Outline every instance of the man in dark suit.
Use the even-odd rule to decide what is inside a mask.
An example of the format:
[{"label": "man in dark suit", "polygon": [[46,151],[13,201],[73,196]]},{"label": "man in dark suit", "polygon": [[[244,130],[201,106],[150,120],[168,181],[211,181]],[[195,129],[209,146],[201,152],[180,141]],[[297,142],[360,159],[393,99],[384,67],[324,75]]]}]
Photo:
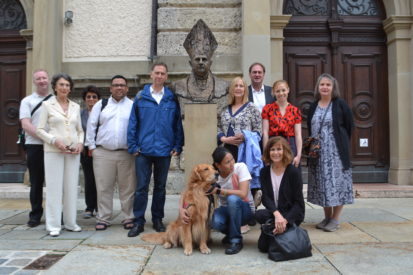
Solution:
[{"label": "man in dark suit", "polygon": [[[274,98],[272,94],[272,88],[263,84],[265,73],[265,66],[258,62],[254,62],[256,63],[251,64],[249,68],[249,74],[251,81],[251,85],[248,86],[249,92],[248,97],[249,95],[249,101],[254,103],[261,113],[263,108],[267,104],[274,103]],[[257,208],[261,203],[262,191],[258,188],[252,188],[251,191],[254,199],[254,203]],[[262,145],[262,141],[260,141],[261,152],[263,150]],[[256,223],[254,222],[249,225],[253,225]]]},{"label": "man in dark suit", "polygon": [[265,69],[264,65],[258,62],[254,62],[249,68],[249,74],[251,81],[251,85],[248,86],[249,92],[249,101],[254,102],[254,103],[262,113],[263,107],[267,104],[274,103],[274,98],[272,94],[272,88],[263,84],[264,79],[265,75]]}]

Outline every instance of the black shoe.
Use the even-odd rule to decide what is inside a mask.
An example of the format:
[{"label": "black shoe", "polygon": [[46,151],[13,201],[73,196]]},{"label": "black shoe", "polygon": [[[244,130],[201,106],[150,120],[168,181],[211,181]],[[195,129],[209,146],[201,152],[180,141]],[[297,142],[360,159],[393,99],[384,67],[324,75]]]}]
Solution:
[{"label": "black shoe", "polygon": [[133,225],[135,226],[131,229],[130,229],[128,233],[128,237],[135,237],[139,235],[140,233],[144,231],[144,225],[138,224],[137,225]]},{"label": "black shoe", "polygon": [[247,224],[250,226],[255,226],[257,222],[255,221],[257,220],[254,219],[250,220]]},{"label": "black shoe", "polygon": [[225,236],[221,241],[221,242],[223,245],[227,245],[231,244],[230,240],[228,236]]},{"label": "black shoe", "polygon": [[40,225],[40,221],[38,220],[30,219],[27,224],[27,226],[32,228],[34,227],[38,227],[36,226]]},{"label": "black shoe", "polygon": [[242,250],[243,246],[244,245],[240,242],[241,243],[231,243],[231,246],[225,250],[225,254],[230,255],[236,254],[240,252]]},{"label": "black shoe", "polygon": [[154,220],[153,223],[153,228],[154,228],[156,232],[165,232],[166,230],[165,226],[162,221],[163,220],[157,219],[159,220]]}]

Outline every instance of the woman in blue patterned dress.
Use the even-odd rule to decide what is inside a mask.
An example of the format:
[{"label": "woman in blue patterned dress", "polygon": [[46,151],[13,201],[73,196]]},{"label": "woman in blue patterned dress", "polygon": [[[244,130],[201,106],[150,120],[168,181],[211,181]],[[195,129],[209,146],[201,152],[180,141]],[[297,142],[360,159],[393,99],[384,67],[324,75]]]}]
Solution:
[{"label": "woman in blue patterned dress", "polygon": [[[321,129],[320,137],[321,141],[321,151],[319,159],[309,159],[308,197],[308,201],[324,208],[324,219],[316,225],[316,229],[321,229],[327,232],[331,232],[336,231],[339,227],[339,220],[344,204],[351,204],[354,202],[352,186],[352,173],[350,161],[350,140],[353,123],[352,113],[345,101],[339,98],[339,89],[337,81],[334,77],[329,74],[325,73],[319,76],[315,89],[315,100],[310,107],[307,119],[307,124],[310,136],[317,136]],[[324,116],[324,122],[322,122]]]}]

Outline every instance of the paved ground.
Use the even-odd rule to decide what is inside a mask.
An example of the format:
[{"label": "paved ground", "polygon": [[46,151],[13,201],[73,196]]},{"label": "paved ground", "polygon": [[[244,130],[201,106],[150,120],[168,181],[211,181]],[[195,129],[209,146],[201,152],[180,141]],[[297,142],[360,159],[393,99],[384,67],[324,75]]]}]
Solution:
[{"label": "paved ground", "polygon": [[[84,230],[78,233],[65,231],[57,238],[48,237],[43,224],[33,229],[26,227],[29,204],[27,199],[0,199],[0,274],[99,274],[103,272],[107,274],[303,274],[311,273],[322,274],[413,274],[413,198],[369,199],[356,199],[356,203],[345,208],[342,219],[341,229],[333,234],[314,229],[314,225],[322,219],[322,208],[306,203],[306,219],[303,225],[308,231],[313,244],[313,256],[309,258],[279,263],[268,260],[265,254],[258,252],[256,245],[259,234],[259,226],[254,226],[251,231],[244,235],[244,248],[239,254],[232,256],[225,255],[220,243],[222,234],[213,232],[212,254],[204,255],[197,251],[191,256],[184,256],[182,248],[165,249],[161,246],[149,245],[138,238],[127,238],[127,232],[119,225],[122,219],[119,215],[119,201],[115,201],[116,217],[113,225],[106,231],[98,232],[94,230],[94,219],[84,220],[81,215],[84,204],[82,199],[78,200],[79,217],[78,221]],[[178,196],[170,194],[167,198],[166,213],[166,223],[177,217]],[[41,263],[31,269],[30,264],[44,255],[63,257],[46,270],[41,270]],[[153,232],[150,222],[145,228],[145,232]]]}]

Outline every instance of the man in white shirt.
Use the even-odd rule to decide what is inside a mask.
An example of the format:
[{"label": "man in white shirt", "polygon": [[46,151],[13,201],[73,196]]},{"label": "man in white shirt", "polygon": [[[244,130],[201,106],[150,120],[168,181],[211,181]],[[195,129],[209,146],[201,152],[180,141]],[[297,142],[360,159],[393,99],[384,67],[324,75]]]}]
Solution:
[{"label": "man in white shirt", "polygon": [[274,97],[272,94],[272,88],[263,84],[264,79],[265,75],[265,68],[263,64],[256,62],[249,67],[249,74],[251,81],[251,85],[248,86],[249,92],[249,101],[254,103],[258,108],[261,113],[263,108],[266,105],[274,102]]},{"label": "man in white shirt", "polygon": [[110,224],[113,212],[113,202],[114,186],[117,181],[118,184],[119,196],[121,204],[121,211],[124,217],[122,223],[125,229],[129,229],[133,227],[133,203],[136,181],[134,157],[128,153],[127,136],[127,130],[130,113],[133,103],[133,101],[126,97],[128,90],[127,82],[126,78],[120,75],[112,77],[110,90],[111,94],[108,100],[102,99],[94,105],[89,117],[87,125],[86,145],[89,149],[89,153],[93,158],[93,166],[96,182],[98,211],[97,218],[96,230],[105,230]]},{"label": "man in white shirt", "polygon": [[[269,86],[263,84],[264,79],[265,75],[265,66],[258,62],[254,62],[256,63],[251,64],[249,68],[249,74],[251,81],[251,85],[248,86],[249,92],[249,101],[254,103],[258,108],[261,113],[263,108],[265,105],[273,103],[276,100],[272,94],[272,88]],[[257,188],[253,188],[251,191],[253,195],[256,208],[261,202],[262,193],[261,190]],[[263,150],[262,145],[262,141],[260,141],[261,152]],[[255,221],[249,224],[254,226]]]},{"label": "man in white shirt", "polygon": [[32,94],[24,98],[21,103],[19,115],[22,126],[25,132],[25,147],[27,159],[27,166],[29,171],[31,188],[30,189],[30,195],[31,211],[29,215],[29,220],[27,224],[30,227],[35,227],[39,225],[43,213],[43,209],[42,205],[43,199],[44,169],[44,159],[43,142],[36,134],[36,129],[41,111],[41,103],[49,94],[49,79],[47,71],[40,69],[33,72],[33,82],[36,89]]}]

